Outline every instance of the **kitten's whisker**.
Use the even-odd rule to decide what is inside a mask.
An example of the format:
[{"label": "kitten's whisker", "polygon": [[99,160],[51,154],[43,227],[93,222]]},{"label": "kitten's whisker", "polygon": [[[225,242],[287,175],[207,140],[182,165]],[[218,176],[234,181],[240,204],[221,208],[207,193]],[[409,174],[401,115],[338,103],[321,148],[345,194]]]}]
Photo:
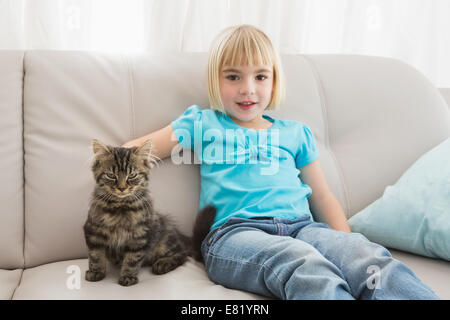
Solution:
[{"label": "kitten's whisker", "polygon": [[144,195],[140,196],[136,195],[139,199],[139,200],[143,202],[143,204],[145,207],[148,214],[151,215],[152,210],[151,209],[150,204],[148,200]]},{"label": "kitten's whisker", "polygon": [[144,197],[141,197],[137,194],[133,195],[142,203],[145,208],[145,209],[149,215],[150,212],[150,209],[143,198]]},{"label": "kitten's whisker", "polygon": [[[138,202],[141,202],[139,197],[135,194],[132,194],[133,198]],[[145,209],[146,211],[146,208],[142,208]]]},{"label": "kitten's whisker", "polygon": [[95,198],[97,197],[93,196],[93,201],[95,201],[95,205],[92,211],[94,214],[95,212],[95,211],[98,205],[100,200],[102,200],[106,193],[102,193],[99,198]]},{"label": "kitten's whisker", "polygon": [[93,209],[93,211],[94,213],[96,209],[99,204],[100,201],[108,202],[112,196],[112,194],[108,192],[104,192],[97,195],[100,197],[95,198],[95,205]]},{"label": "kitten's whisker", "polygon": [[163,160],[155,155],[154,154],[150,154],[150,155],[149,159],[151,163],[155,164],[157,168],[158,167],[159,169],[159,162],[162,163],[163,163]]},{"label": "kitten's whisker", "polygon": [[148,208],[145,203],[142,202],[141,200],[142,200],[138,195],[134,194],[133,195],[133,196],[137,201],[138,202],[142,203],[143,207],[143,211],[144,210],[148,213],[149,213]]},{"label": "kitten's whisker", "polygon": [[154,154],[152,153],[150,153],[150,157],[155,158],[153,159],[161,160],[161,158],[160,158]]}]

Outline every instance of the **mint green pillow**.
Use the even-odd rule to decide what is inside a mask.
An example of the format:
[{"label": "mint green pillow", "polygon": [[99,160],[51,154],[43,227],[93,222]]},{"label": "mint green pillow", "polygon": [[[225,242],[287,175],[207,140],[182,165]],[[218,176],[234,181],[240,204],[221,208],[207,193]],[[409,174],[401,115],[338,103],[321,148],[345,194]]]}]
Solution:
[{"label": "mint green pillow", "polygon": [[362,233],[370,240],[386,247],[406,251],[425,256],[450,260],[450,138],[449,138],[419,158],[401,177],[394,186],[388,186],[385,190],[383,196],[349,219],[349,223],[353,232]]}]

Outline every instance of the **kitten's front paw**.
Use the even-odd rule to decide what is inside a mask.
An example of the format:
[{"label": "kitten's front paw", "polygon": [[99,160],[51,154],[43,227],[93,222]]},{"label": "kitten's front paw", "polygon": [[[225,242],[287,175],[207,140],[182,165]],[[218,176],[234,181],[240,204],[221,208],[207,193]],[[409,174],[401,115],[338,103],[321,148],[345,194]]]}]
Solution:
[{"label": "kitten's front paw", "polygon": [[119,281],[118,283],[123,286],[130,286],[135,284],[138,283],[138,278],[134,276],[121,276],[119,277]]},{"label": "kitten's front paw", "polygon": [[99,281],[105,278],[106,273],[104,272],[99,272],[88,270],[87,270],[85,275],[85,279],[88,281],[93,281],[91,282]]},{"label": "kitten's front paw", "polygon": [[173,270],[183,263],[181,262],[184,262],[176,259],[166,258],[162,258],[158,260],[152,265],[152,271],[154,274],[161,275],[169,272]]}]

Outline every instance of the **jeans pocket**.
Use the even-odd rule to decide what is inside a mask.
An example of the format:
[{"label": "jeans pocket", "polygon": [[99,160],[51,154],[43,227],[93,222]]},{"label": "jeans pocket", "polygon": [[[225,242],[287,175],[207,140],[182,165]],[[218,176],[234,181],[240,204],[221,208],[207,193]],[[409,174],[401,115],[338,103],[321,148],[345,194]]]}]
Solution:
[{"label": "jeans pocket", "polygon": [[213,242],[216,234],[220,231],[221,227],[220,227],[218,228],[217,228],[210,232],[210,234],[206,242],[206,244],[209,248]]}]

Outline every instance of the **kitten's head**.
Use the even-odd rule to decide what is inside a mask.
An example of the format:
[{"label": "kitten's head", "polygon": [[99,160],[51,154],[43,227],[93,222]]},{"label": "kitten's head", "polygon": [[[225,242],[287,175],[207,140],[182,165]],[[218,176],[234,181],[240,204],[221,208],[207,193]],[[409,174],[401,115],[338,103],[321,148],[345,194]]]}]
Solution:
[{"label": "kitten's head", "polygon": [[150,140],[145,141],[141,146],[129,148],[115,147],[105,145],[94,139],[92,143],[94,155],[94,160],[92,166],[92,171],[98,188],[119,198],[124,198],[133,194],[140,189],[146,189],[148,185],[148,179],[152,165],[155,161],[151,153],[152,145]]}]

